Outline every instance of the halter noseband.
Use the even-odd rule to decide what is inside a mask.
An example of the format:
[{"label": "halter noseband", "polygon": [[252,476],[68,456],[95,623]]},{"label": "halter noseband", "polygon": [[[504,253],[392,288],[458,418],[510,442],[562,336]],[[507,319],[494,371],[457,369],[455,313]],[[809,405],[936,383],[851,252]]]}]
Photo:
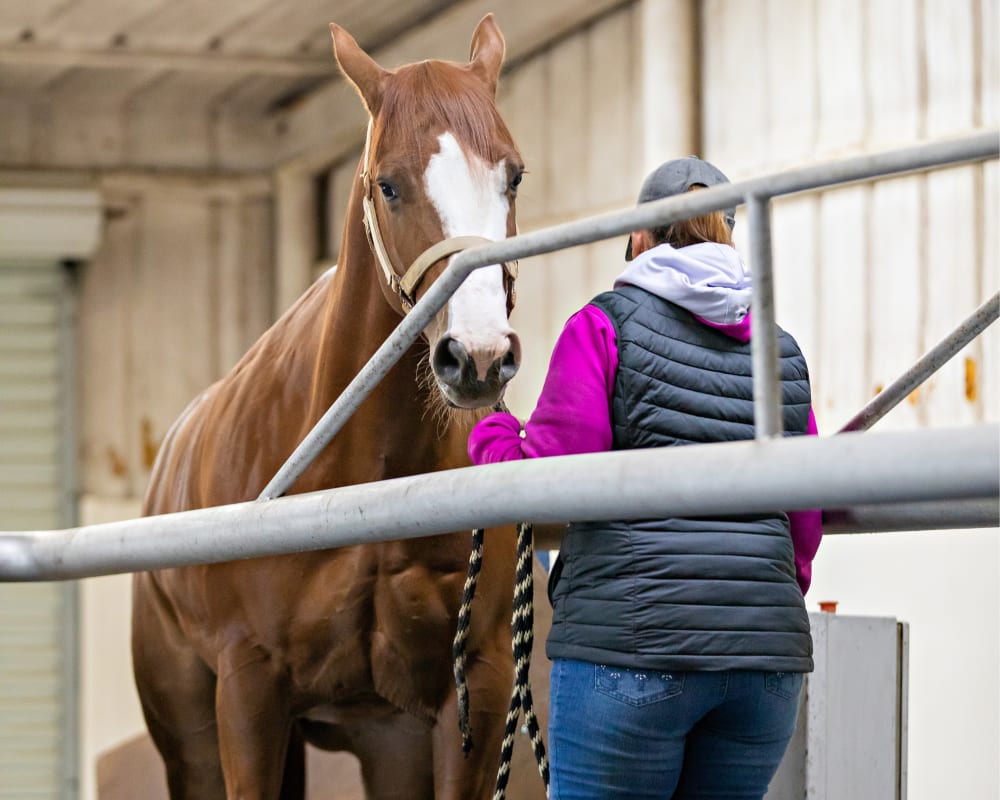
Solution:
[{"label": "halter noseband", "polygon": [[[431,246],[421,253],[400,278],[394,269],[384,244],[378,223],[373,198],[373,184],[370,171],[370,155],[373,120],[370,116],[367,130],[362,165],[363,196],[362,200],[364,225],[371,248],[384,274],[389,287],[397,294],[405,312],[415,305],[415,292],[427,271],[438,261],[470,248],[490,243],[494,240],[476,236],[463,236],[447,238]],[[517,275],[517,261],[502,263],[504,286],[507,298],[507,314],[511,312],[515,302],[514,285]]]}]

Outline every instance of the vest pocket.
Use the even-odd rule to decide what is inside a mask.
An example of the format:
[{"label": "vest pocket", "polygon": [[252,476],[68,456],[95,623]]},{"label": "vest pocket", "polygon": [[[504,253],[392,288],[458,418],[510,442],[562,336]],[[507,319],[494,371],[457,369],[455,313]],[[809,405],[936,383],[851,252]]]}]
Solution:
[{"label": "vest pocket", "polygon": [[684,683],[684,674],[663,672],[652,670],[638,670],[602,665],[598,665],[595,672],[595,688],[597,692],[632,706],[640,707],[682,694]]}]

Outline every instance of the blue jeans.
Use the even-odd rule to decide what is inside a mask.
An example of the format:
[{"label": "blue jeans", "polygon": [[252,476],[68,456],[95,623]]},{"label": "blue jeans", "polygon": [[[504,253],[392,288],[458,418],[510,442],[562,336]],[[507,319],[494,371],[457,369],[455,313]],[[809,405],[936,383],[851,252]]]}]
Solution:
[{"label": "blue jeans", "polygon": [[709,672],[666,672],[618,668],[571,660],[555,660],[551,672],[549,733],[552,800],[693,800],[698,797],[731,800],[761,800],[793,734],[803,678],[802,674],[743,671]]}]

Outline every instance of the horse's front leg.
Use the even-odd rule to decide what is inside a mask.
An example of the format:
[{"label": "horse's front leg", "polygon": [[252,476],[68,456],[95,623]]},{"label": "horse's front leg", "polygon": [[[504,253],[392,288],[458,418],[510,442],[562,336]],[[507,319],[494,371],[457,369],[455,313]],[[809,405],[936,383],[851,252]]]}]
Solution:
[{"label": "horse's front leg", "polygon": [[220,753],[228,800],[285,800],[282,791],[286,757],[292,726],[286,680],[266,650],[246,642],[241,642],[227,648],[220,654],[217,669],[216,712]]},{"label": "horse's front leg", "polygon": [[472,749],[466,756],[462,748],[462,738],[459,730],[456,692],[451,692],[439,713],[433,734],[435,787],[435,800],[489,800],[493,795],[500,759],[500,750],[513,681],[513,668],[509,641],[480,652],[470,659],[466,672],[469,689],[470,718],[473,743]]}]

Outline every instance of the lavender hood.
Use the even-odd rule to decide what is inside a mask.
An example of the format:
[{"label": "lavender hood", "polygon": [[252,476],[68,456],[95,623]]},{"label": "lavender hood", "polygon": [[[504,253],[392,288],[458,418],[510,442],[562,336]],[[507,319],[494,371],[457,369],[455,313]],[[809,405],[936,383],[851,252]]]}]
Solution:
[{"label": "lavender hood", "polygon": [[701,243],[681,248],[675,248],[668,244],[661,244],[642,253],[629,263],[614,284],[616,288],[623,285],[634,285],[682,307],[706,321],[719,325],[734,325],[742,322],[750,310],[752,284],[749,272],[735,248],[717,243]]}]

